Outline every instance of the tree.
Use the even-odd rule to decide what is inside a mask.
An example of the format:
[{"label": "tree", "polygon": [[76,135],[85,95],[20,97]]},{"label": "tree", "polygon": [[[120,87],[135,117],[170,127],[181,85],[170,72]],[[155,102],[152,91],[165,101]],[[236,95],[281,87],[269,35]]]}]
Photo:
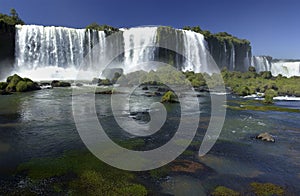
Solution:
[{"label": "tree", "polygon": [[8,24],[13,25],[19,24],[23,25],[25,24],[24,21],[21,20],[18,15],[17,11],[13,8],[10,11],[10,15],[2,14],[0,12],[0,21],[2,21]]}]

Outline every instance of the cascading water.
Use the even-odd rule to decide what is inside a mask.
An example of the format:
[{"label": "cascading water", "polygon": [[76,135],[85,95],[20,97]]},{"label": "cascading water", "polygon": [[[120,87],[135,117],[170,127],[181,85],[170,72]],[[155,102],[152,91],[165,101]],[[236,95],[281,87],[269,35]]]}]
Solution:
[{"label": "cascading water", "polygon": [[[75,79],[79,67],[84,69],[87,73],[85,79],[89,79],[94,77],[98,77],[100,73],[94,71],[103,70],[99,66],[99,62],[103,62],[103,59],[114,58],[115,53],[121,54],[115,60],[116,63],[109,65],[109,68],[121,68],[127,73],[141,69],[147,71],[157,68],[157,64],[152,62],[162,60],[184,71],[204,72],[211,73],[215,72],[210,65],[214,63],[208,48],[208,44],[202,34],[190,31],[166,28],[158,31],[158,27],[141,27],[137,28],[123,29],[112,39],[108,39],[105,35],[104,31],[98,31],[82,29],[76,29],[61,27],[47,27],[35,25],[16,25],[15,72],[25,77],[29,77],[35,80],[68,79]],[[281,63],[275,67],[268,63],[267,59],[262,57],[252,57],[252,65],[256,66],[258,71],[273,70],[274,74],[284,72],[284,75],[299,75],[298,63],[288,67]],[[216,58],[221,67],[226,66],[231,70],[235,70],[240,67],[236,66],[236,58],[241,55],[235,49],[234,44],[226,43],[221,48],[220,52],[216,54],[217,48],[215,51]],[[172,44],[183,56],[172,53],[155,47],[162,42],[167,46]],[[244,56],[244,65],[237,65],[246,67],[250,65],[251,51]],[[91,50],[97,45],[98,51]],[[211,45],[210,50],[217,46]]]},{"label": "cascading water", "polygon": [[124,69],[125,73],[126,73],[143,69],[143,70],[147,71],[151,69],[152,68],[148,65],[148,67],[143,66],[146,64],[139,64],[145,62],[154,61],[155,53],[156,36],[157,32],[157,27],[143,27],[139,28],[132,28],[124,31],[123,35],[124,43]]},{"label": "cascading water", "polygon": [[280,74],[287,77],[298,76],[300,76],[300,62],[291,62],[280,61],[276,62],[273,62],[272,65],[271,69],[271,73],[276,76]]},{"label": "cascading water", "polygon": [[272,61],[272,59],[271,57],[263,56],[253,56],[252,59],[252,66],[254,66],[255,67],[257,72],[266,71],[271,71],[272,75],[276,76],[280,74],[287,77],[296,76],[300,76],[300,61],[295,61],[293,62],[281,60],[279,61]]},{"label": "cascading water", "polygon": [[272,66],[271,63],[270,59],[267,58],[269,57],[263,56],[253,56],[252,59],[252,66],[254,66],[255,67],[257,72],[266,71],[270,71]]},{"label": "cascading water", "polygon": [[92,62],[92,56],[87,56],[85,60],[85,55],[91,55],[90,52],[94,45],[99,43],[104,49],[105,45],[105,35],[104,31],[93,31],[82,29],[76,29],[61,27],[47,27],[35,25],[16,25],[16,47],[15,51],[16,61],[15,65],[16,69],[15,71],[22,75],[38,80],[43,79],[68,79],[75,78],[76,70],[85,62],[89,67]]},{"label": "cascading water", "polygon": [[211,71],[209,68],[208,54],[207,53],[206,46],[206,42],[203,35],[201,34],[190,31],[183,30],[184,42],[184,53],[186,60],[182,69],[184,71],[205,72],[210,73]]},{"label": "cascading water", "polygon": [[231,45],[231,51],[230,64],[230,68],[233,70],[235,70],[235,50],[234,45]]}]

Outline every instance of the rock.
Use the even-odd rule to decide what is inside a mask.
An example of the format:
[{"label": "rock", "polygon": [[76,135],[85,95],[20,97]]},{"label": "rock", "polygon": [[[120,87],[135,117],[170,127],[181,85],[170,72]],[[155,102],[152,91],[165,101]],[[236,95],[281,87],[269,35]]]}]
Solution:
[{"label": "rock", "polygon": [[[28,78],[22,78],[16,74],[12,75],[14,76],[9,76],[7,79],[7,85],[5,89],[5,91],[9,93],[10,92],[25,92],[29,91],[40,90],[41,89],[39,85],[35,82]],[[2,86],[3,88],[5,84],[2,84]]]},{"label": "rock", "polygon": [[163,95],[159,92],[154,92],[154,95],[157,96],[161,96]]},{"label": "rock", "polygon": [[54,80],[51,82],[51,86],[54,87],[69,87],[72,85],[68,82]]},{"label": "rock", "polygon": [[146,86],[142,87],[142,90],[148,90],[150,89]]},{"label": "rock", "polygon": [[257,136],[256,135],[256,139],[259,139],[263,141],[271,142],[275,142],[275,140],[269,133],[265,132],[266,133],[262,133]]},{"label": "rock", "polygon": [[113,94],[114,93],[113,90],[106,90],[102,91],[96,91],[95,94]]},{"label": "rock", "polygon": [[204,86],[201,86],[194,89],[197,91],[200,92],[210,92],[208,88],[209,87]]},{"label": "rock", "polygon": [[102,73],[102,77],[112,80],[116,79],[115,80],[119,77],[118,76],[124,75],[123,74],[124,72],[122,68],[107,68],[105,69],[104,69]]},{"label": "rock", "polygon": [[84,85],[81,83],[76,83],[75,85],[78,87],[82,87]]},{"label": "rock", "polygon": [[98,84],[98,86],[108,86],[112,85],[111,81],[108,79],[99,79]]},{"label": "rock", "polygon": [[167,92],[169,90],[167,88],[159,87],[158,87],[157,91],[160,92]]},{"label": "rock", "polygon": [[162,103],[168,102],[169,103],[175,103],[179,102],[177,96],[171,91],[167,91],[169,92],[166,92],[163,96],[161,100]]},{"label": "rock", "polygon": [[92,83],[93,84],[98,84],[100,80],[99,78],[93,78]]},{"label": "rock", "polygon": [[206,169],[205,166],[200,163],[188,160],[175,160],[177,161],[173,161],[171,165],[171,170],[172,172],[187,173],[194,173],[200,170],[202,170]]},{"label": "rock", "polygon": [[5,90],[8,84],[7,82],[0,82],[0,90]]},{"label": "rock", "polygon": [[9,95],[13,93],[7,92],[4,90],[0,90],[0,95]]}]

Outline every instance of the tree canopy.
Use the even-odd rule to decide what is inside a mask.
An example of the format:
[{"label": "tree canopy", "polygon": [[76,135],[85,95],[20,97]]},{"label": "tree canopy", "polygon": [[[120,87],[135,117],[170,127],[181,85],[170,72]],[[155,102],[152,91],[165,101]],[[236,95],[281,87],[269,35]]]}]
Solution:
[{"label": "tree canopy", "polygon": [[0,13],[0,21],[2,21],[8,24],[13,25],[20,24],[24,25],[25,24],[24,22],[19,16],[17,12],[13,7],[10,11],[10,15]]}]

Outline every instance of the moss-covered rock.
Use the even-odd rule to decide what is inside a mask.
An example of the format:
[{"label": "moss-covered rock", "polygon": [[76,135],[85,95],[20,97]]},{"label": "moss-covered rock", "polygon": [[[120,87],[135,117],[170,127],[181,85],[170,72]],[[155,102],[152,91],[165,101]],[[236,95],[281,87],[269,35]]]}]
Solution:
[{"label": "moss-covered rock", "polygon": [[16,87],[19,82],[24,80],[23,79],[23,77],[22,79],[19,75],[15,74],[13,76],[9,76],[7,79],[8,84],[6,88],[6,91],[9,92],[14,92],[16,91]]},{"label": "moss-covered rock", "polygon": [[220,186],[216,187],[214,191],[210,194],[213,196],[238,196],[240,195],[239,192],[235,191],[224,186]]},{"label": "moss-covered rock", "polygon": [[179,102],[178,99],[178,98],[174,92],[170,91],[169,91],[165,93],[161,99],[161,102],[164,103],[166,102],[171,103],[175,103]]},{"label": "moss-covered rock", "polygon": [[98,84],[98,86],[107,86],[112,85],[112,82],[108,79],[99,79]]},{"label": "moss-covered rock", "polygon": [[285,192],[283,188],[277,185],[270,183],[262,183],[254,182],[250,184],[252,191],[256,194],[254,195],[261,196],[280,196],[284,195]]},{"label": "moss-covered rock", "polygon": [[[16,74],[12,75],[14,76],[9,76],[7,79],[5,90],[7,92],[25,92],[29,91],[40,90],[40,89],[39,85],[31,80],[32,79],[27,78],[23,78]],[[6,84],[3,84],[3,88],[5,85]]]}]

